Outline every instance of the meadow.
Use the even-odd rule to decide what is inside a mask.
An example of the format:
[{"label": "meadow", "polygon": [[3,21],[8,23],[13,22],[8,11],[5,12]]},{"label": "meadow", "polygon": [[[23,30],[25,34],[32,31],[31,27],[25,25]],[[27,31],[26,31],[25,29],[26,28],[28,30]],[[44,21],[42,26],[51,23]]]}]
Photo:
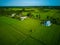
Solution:
[{"label": "meadow", "polygon": [[[21,8],[0,8],[0,45],[60,45],[60,9],[55,9],[53,8],[54,9],[46,8],[39,8],[41,7],[37,8],[38,7],[32,8],[23,8],[19,7]],[[50,26],[46,26],[40,22],[45,21],[47,20],[51,20],[52,21],[52,25]],[[21,16],[25,16],[29,17],[27,18],[22,21],[20,19]],[[17,14],[13,17],[10,16],[14,13]]]}]

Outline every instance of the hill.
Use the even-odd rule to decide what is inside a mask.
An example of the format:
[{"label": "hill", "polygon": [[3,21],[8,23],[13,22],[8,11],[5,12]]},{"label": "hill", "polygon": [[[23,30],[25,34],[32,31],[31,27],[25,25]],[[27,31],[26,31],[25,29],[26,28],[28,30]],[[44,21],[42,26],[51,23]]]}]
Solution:
[{"label": "hill", "polygon": [[20,20],[13,19],[9,17],[1,16],[0,19],[0,45],[59,45],[60,41],[60,32],[59,28],[60,30],[60,25],[52,24],[52,26],[48,27],[41,24],[40,25],[40,21],[36,19],[32,18],[27,18],[27,19],[23,21],[18,21]]}]

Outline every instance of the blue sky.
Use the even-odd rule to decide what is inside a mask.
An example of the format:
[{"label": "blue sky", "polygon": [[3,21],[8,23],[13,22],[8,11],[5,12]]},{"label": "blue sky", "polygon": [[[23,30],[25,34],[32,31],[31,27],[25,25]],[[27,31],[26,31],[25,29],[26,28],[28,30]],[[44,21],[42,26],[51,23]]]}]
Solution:
[{"label": "blue sky", "polygon": [[60,6],[60,0],[0,0],[0,6]]}]

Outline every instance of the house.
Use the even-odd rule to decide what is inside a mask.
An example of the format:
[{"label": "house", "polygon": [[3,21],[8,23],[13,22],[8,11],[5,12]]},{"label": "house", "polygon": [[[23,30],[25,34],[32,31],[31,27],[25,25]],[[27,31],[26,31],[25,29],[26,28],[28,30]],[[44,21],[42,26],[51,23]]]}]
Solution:
[{"label": "house", "polygon": [[46,26],[51,26],[51,24],[52,24],[50,20],[47,21],[43,24]]},{"label": "house", "polygon": [[10,17],[13,17],[17,14],[14,13],[10,15],[12,16]]},{"label": "house", "polygon": [[20,17],[22,21],[27,18],[27,16],[23,16],[21,17]]}]

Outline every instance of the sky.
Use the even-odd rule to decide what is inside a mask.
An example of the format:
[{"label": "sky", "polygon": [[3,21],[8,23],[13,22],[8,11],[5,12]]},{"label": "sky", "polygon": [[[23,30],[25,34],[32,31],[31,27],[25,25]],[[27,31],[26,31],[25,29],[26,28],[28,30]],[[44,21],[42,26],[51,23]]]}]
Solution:
[{"label": "sky", "polygon": [[0,6],[60,6],[60,0],[0,0]]}]

